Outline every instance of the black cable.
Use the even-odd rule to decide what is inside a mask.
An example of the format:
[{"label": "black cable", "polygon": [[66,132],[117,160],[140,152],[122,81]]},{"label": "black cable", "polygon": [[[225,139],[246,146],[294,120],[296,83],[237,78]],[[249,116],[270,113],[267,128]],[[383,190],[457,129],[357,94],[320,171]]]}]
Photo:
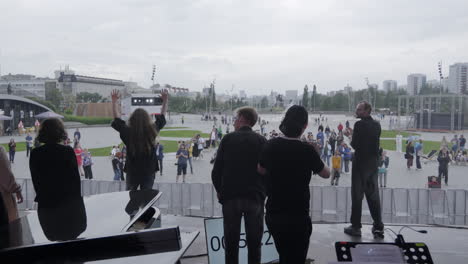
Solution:
[{"label": "black cable", "polygon": [[182,259],[196,258],[199,257],[208,256],[208,254],[206,253],[200,253],[202,254],[193,255],[189,255],[185,256],[185,255],[180,258]]},{"label": "black cable", "polygon": [[417,230],[409,226],[406,225],[404,226],[399,230],[398,234],[401,234],[401,231],[405,228],[407,228],[419,233],[427,234],[427,230]]}]

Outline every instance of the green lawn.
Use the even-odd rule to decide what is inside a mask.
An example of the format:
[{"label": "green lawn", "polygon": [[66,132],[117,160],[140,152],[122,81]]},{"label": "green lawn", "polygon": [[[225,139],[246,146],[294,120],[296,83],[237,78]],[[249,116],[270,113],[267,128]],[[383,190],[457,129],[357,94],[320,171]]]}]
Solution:
[{"label": "green lawn", "polygon": [[[16,142],[16,151],[25,151],[26,149],[26,143],[24,142]],[[4,143],[2,144],[1,144],[5,149],[8,153],[9,150],[8,145],[8,143]]]},{"label": "green lawn", "polygon": [[165,127],[161,130],[168,129],[185,129],[189,127]]},{"label": "green lawn", "polygon": [[166,137],[185,138],[191,138],[195,136],[197,134],[201,134],[201,136],[205,138],[209,137],[209,134],[205,133],[200,132],[202,131],[196,130],[163,130],[158,134],[162,137]]},{"label": "green lawn", "polygon": [[[398,133],[397,131],[389,130],[382,130],[381,134],[381,138],[395,138]],[[403,131],[402,130],[400,134],[404,137],[407,137],[411,135],[420,135],[416,133],[411,133]]]},{"label": "green lawn", "polygon": [[[112,146],[108,146],[108,147],[97,148],[89,149],[90,153],[91,151],[92,156],[96,157],[109,156],[112,148]],[[178,148],[178,144],[177,141],[174,141],[162,140],[161,143],[164,147],[164,152],[176,152]]]},{"label": "green lawn", "polygon": [[[423,152],[426,154],[430,152],[432,150],[439,150],[440,146],[440,142],[436,141],[423,141]],[[383,149],[388,150],[395,151],[396,149],[396,141],[394,140],[380,140],[380,145]],[[406,147],[405,140],[403,140],[402,145],[402,150],[404,151]]]}]

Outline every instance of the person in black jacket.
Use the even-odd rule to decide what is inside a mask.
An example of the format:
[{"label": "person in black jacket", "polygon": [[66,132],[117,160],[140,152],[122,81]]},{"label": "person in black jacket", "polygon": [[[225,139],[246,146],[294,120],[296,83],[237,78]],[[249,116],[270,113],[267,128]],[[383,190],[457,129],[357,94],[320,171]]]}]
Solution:
[{"label": "person in black jacket", "polygon": [[259,172],[265,175],[267,193],[266,214],[265,218],[269,231],[272,235],[278,252],[280,263],[304,263],[306,259],[312,230],[312,224],[310,216],[310,191],[309,186],[313,172],[323,178],[330,178],[330,170],[320,159],[317,143],[307,143],[299,140],[308,125],[308,112],[303,106],[293,105],[288,109],[280,126],[280,131],[285,135],[268,141],[263,150],[258,167]]},{"label": "person in black jacket", "polygon": [[77,161],[74,151],[70,146],[64,146],[62,143],[67,137],[63,124],[59,119],[53,118],[43,120],[37,137],[44,145],[34,148],[31,152],[29,163],[32,181],[36,195],[35,200],[38,204],[38,214],[41,226],[48,239],[53,241],[60,240],[74,239],[86,229],[86,214],[82,196],[81,195],[81,184]]},{"label": "person in black jacket", "polygon": [[448,164],[450,163],[451,159],[450,159],[448,150],[445,146],[439,153],[437,159],[439,163],[438,174],[438,181],[440,184],[443,176],[445,179],[445,185],[449,184],[448,183]]},{"label": "person in black jacket", "polygon": [[237,115],[234,125],[235,131],[224,136],[221,141],[214,163],[212,174],[212,180],[218,196],[219,201],[222,205],[224,229],[225,247],[225,263],[238,263],[238,257],[241,223],[242,216],[244,216],[248,253],[248,263],[260,263],[261,259],[261,241],[263,234],[263,226],[265,190],[263,178],[257,171],[257,165],[262,148],[266,141],[264,137],[252,131],[252,127],[256,124],[258,117],[256,110],[250,107],[244,107],[237,110]]},{"label": "person in black jacket", "polygon": [[381,128],[380,124],[370,116],[372,108],[368,102],[362,101],[356,106],[356,117],[362,119],[355,123],[354,128],[348,130],[352,135],[351,145],[355,151],[353,158],[352,169],[351,190],[352,206],[350,222],[351,226],[345,228],[344,232],[349,235],[354,236],[361,236],[361,229],[362,201],[365,194],[370,212],[374,222],[372,232],[375,235],[383,236],[383,230],[384,226],[382,221],[378,183],[378,173],[379,151]]},{"label": "person in black jacket", "polygon": [[160,95],[163,101],[160,115],[156,115],[154,125],[147,111],[141,108],[137,108],[129,117],[128,124],[120,118],[120,111],[118,111],[118,101],[120,98],[120,92],[114,89],[111,94],[113,114],[114,119],[111,125],[119,134],[127,149],[124,170],[127,176],[126,181],[126,190],[148,189],[152,189],[154,182],[156,173],[159,169],[158,161],[156,155],[155,142],[158,131],[163,128],[166,123],[165,115],[167,107],[168,93],[165,89]]}]

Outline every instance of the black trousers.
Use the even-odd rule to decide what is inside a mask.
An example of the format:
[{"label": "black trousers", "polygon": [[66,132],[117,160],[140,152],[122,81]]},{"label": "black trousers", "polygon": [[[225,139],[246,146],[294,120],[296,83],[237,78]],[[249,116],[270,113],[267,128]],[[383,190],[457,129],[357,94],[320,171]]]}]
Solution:
[{"label": "black trousers", "polygon": [[270,214],[267,212],[265,219],[269,231],[273,237],[277,251],[279,254],[279,258],[281,264],[298,263],[305,263],[309,246],[311,233],[312,233],[312,223],[309,215],[300,216],[296,216],[288,214]]},{"label": "black trousers", "polygon": [[85,179],[92,179],[93,177],[93,175],[91,165],[87,166],[83,166],[85,177]]},{"label": "black trousers", "polygon": [[159,171],[161,176],[163,173],[163,159],[158,159]]},{"label": "black trousers", "polygon": [[421,166],[420,157],[418,154],[416,157],[416,165],[417,169],[421,169],[422,167]]},{"label": "black trousers", "polygon": [[[239,264],[239,247],[243,247],[247,246],[248,252],[248,264],[260,264],[261,260],[261,242],[263,234],[264,210],[264,201],[257,201],[250,199],[238,198],[235,199],[224,201],[222,206],[225,244],[225,263],[228,264],[234,263]],[[244,215],[245,229],[245,239],[246,243],[240,243],[241,232],[241,219]]]},{"label": "black trousers", "polygon": [[375,228],[383,229],[380,201],[378,185],[378,172],[377,161],[373,159],[369,160],[365,160],[357,162],[353,159],[351,188],[352,208],[351,217],[350,221],[353,227],[360,228],[362,227],[361,221],[362,211],[362,201],[365,195],[372,218],[374,222],[373,224]]},{"label": "black trousers", "polygon": [[439,183],[442,183],[442,176],[445,176],[445,183],[448,184],[448,166],[439,166],[438,171],[439,169],[439,173],[438,177]]},{"label": "black trousers", "polygon": [[26,146],[26,156],[29,157],[29,154],[32,148],[33,147],[31,147],[27,145]]}]

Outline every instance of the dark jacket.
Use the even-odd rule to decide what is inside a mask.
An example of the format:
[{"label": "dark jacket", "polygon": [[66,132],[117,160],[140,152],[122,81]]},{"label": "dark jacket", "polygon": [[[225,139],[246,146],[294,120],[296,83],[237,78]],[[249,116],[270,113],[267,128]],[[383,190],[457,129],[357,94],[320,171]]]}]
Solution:
[{"label": "dark jacket", "polygon": [[71,147],[58,144],[45,144],[39,147],[35,148],[31,151],[29,163],[32,180],[36,194],[35,200],[38,204],[39,208],[44,207],[56,207],[64,203],[70,202],[72,200],[82,200],[81,193],[81,184],[76,157],[74,152]]},{"label": "dark jacket", "polygon": [[258,200],[258,199],[265,200],[265,189],[263,177],[257,171],[257,165],[259,161],[260,155],[266,140],[263,136],[253,132],[251,128],[246,126],[241,128],[237,131],[225,135],[221,142],[217,153],[212,172],[212,182],[220,198],[220,202],[236,198],[244,198]]},{"label": "dark jacket", "polygon": [[353,131],[352,139],[351,144],[355,151],[354,156],[356,162],[361,163],[366,163],[375,160],[375,166],[377,166],[377,162],[379,150],[381,129],[380,123],[379,123],[369,116],[370,117],[363,118],[355,123]]},{"label": "dark jacket", "polygon": [[[119,132],[121,140],[123,141],[127,148],[127,152],[125,165],[124,170],[128,175],[128,183],[133,184],[138,184],[145,180],[147,176],[150,177],[154,175],[156,171],[159,171],[155,148],[154,148],[150,155],[146,154],[140,154],[132,155],[132,145],[128,143],[130,143],[130,129],[123,120],[119,118],[115,118],[111,125],[115,130]],[[166,123],[165,115],[157,115],[155,123],[154,123],[156,131],[158,131],[164,127]]]},{"label": "dark jacket", "polygon": [[448,165],[451,160],[449,156],[448,152],[444,155],[441,150],[438,155],[437,161],[438,159],[439,165],[440,167],[444,168],[448,167]]}]

